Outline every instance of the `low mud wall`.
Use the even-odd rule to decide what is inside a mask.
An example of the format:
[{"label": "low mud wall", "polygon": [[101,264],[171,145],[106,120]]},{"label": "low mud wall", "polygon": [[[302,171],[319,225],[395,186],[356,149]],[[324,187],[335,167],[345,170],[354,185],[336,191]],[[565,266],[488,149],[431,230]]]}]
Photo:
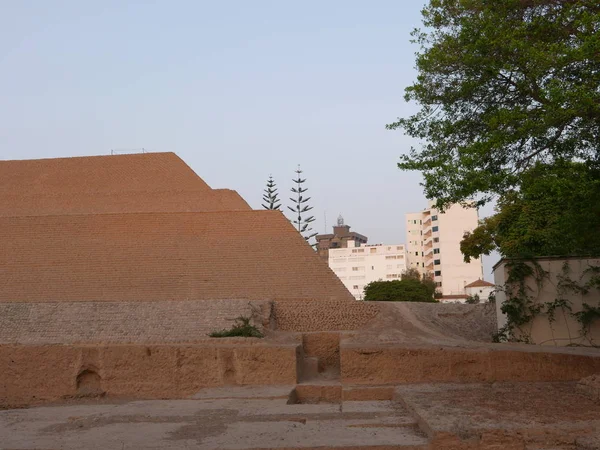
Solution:
[{"label": "low mud wall", "polygon": [[356,330],[364,327],[378,314],[379,308],[376,303],[372,302],[329,300],[301,300],[297,301],[278,301],[274,303],[272,313],[276,330],[284,331],[307,332]]},{"label": "low mud wall", "polygon": [[342,346],[340,350],[342,382],[348,384],[389,384],[443,382],[470,382],[525,381],[539,382],[544,381],[571,381],[600,372],[600,355],[532,351],[525,349],[512,349],[508,347],[472,349],[445,347],[365,346]]},{"label": "low mud wall", "polygon": [[291,385],[296,383],[298,345],[267,345],[260,343],[237,342],[233,340],[226,344],[216,343],[168,345],[109,345],[105,346],[57,345],[0,345],[0,405],[15,405],[54,400],[73,396],[98,395],[132,398],[179,398],[191,395],[203,387],[230,385]]},{"label": "low mud wall", "polygon": [[124,302],[53,302],[31,303],[0,303],[0,344],[26,344],[30,345],[51,344],[102,344],[125,343],[147,344],[188,343],[206,340],[210,332],[231,327],[237,317],[241,316],[252,317],[256,326],[260,328],[264,325],[268,326],[271,304],[267,301],[233,300],[201,300],[144,302],[140,301]]}]

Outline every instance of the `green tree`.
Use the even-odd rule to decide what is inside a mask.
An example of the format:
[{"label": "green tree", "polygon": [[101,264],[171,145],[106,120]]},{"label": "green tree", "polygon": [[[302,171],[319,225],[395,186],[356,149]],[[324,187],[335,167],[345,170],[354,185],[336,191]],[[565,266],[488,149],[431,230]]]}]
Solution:
[{"label": "green tree", "polygon": [[264,190],[263,201],[266,202],[262,204],[263,208],[267,210],[280,210],[280,201],[278,198],[278,191],[275,183],[271,174],[267,180],[266,189]]},{"label": "green tree", "polygon": [[550,165],[538,163],[522,174],[521,189],[510,191],[502,195],[497,203],[496,214],[483,220],[473,232],[466,233],[460,247],[466,261],[497,250],[505,257],[521,257],[583,255],[600,256],[600,165],[577,162],[558,161]]},{"label": "green tree", "polygon": [[521,175],[537,162],[549,164],[562,160],[597,161],[599,157],[600,127],[600,4],[597,0],[431,0],[422,12],[426,32],[418,29],[413,32],[414,41],[420,45],[416,61],[418,73],[416,82],[406,89],[405,100],[415,102],[421,107],[417,113],[387,125],[387,129],[401,129],[424,144],[401,157],[399,167],[404,170],[417,170],[423,173],[427,198],[437,198],[438,207],[475,198],[479,206],[521,184]]},{"label": "green tree", "polygon": [[401,274],[401,280],[416,280],[425,285],[427,289],[432,297],[436,292],[436,285],[434,280],[432,276],[427,274],[422,276],[418,269],[414,268],[410,268],[406,270]]},{"label": "green tree", "polygon": [[305,239],[308,242],[319,233],[313,232],[310,224],[315,221],[314,216],[309,216],[306,214],[314,208],[310,206],[306,204],[311,198],[304,195],[308,189],[302,186],[306,180],[301,177],[302,171],[299,164],[296,171],[297,177],[291,181],[295,182],[295,186],[291,188],[291,192],[295,194],[295,197],[290,198],[294,205],[293,207],[289,206],[287,208],[295,214],[294,220],[292,220],[298,231]]},{"label": "green tree", "polygon": [[402,280],[384,281],[377,281],[367,284],[364,289],[364,301],[395,301],[418,302],[436,302],[433,295],[433,291],[425,284],[414,278],[407,278]]}]

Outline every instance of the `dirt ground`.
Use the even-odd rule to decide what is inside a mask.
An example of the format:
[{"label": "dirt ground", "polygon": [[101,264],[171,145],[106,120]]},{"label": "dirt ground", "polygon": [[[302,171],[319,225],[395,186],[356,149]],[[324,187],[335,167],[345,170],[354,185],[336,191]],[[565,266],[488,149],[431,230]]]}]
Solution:
[{"label": "dirt ground", "polygon": [[317,447],[346,448],[359,446],[388,448],[423,449],[428,440],[417,426],[415,421],[400,404],[389,401],[362,401],[331,404],[288,404],[289,395],[293,387],[233,388],[202,391],[193,399],[122,402],[118,403],[70,402],[66,404],[15,410],[0,411],[0,448],[5,449],[186,449],[214,449],[313,448]]},{"label": "dirt ground", "polygon": [[427,384],[398,386],[393,400],[341,401],[337,403],[290,404],[292,386],[272,387],[235,387],[203,390],[190,399],[145,401],[73,400],[66,403],[23,409],[0,411],[0,449],[7,449],[193,449],[321,449],[488,450],[591,450],[600,448],[600,405],[578,394],[574,383],[495,383],[491,384]]}]

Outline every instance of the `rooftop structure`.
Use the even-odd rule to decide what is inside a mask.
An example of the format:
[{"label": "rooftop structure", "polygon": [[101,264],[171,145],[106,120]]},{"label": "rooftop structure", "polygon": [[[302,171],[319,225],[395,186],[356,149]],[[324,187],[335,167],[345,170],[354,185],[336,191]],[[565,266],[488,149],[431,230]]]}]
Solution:
[{"label": "rooftop structure", "polygon": [[324,234],[316,236],[318,254],[324,261],[328,261],[329,257],[329,249],[336,249],[352,247],[356,247],[367,243],[368,239],[367,237],[358,233],[350,231],[350,226],[345,224],[342,216],[340,215],[337,220],[337,225],[333,227],[333,234]]}]

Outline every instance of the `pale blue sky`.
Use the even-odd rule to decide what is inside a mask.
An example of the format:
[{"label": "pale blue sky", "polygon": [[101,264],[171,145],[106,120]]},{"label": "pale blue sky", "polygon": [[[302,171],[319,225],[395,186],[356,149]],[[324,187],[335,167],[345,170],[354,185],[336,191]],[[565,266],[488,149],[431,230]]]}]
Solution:
[{"label": "pale blue sky", "polygon": [[[396,168],[398,156],[409,149],[412,141],[400,132],[385,131],[385,124],[415,109],[403,101],[403,90],[415,78],[414,59],[415,45],[409,43],[411,30],[420,24],[420,11],[425,1],[374,0],[370,2],[341,0],[291,2],[284,0],[158,1],[0,0],[0,144],[2,160],[109,154],[112,148],[144,148],[154,151],[174,151],[214,188],[234,188],[255,208],[259,208],[266,178],[272,173],[285,200],[297,165],[302,165],[313,200],[316,230],[323,233],[325,211],[328,230],[340,212],[355,231],[367,235],[371,243],[404,243],[404,213],[425,207],[419,174],[402,172]],[[487,259],[485,271],[488,279],[492,261]]]}]

